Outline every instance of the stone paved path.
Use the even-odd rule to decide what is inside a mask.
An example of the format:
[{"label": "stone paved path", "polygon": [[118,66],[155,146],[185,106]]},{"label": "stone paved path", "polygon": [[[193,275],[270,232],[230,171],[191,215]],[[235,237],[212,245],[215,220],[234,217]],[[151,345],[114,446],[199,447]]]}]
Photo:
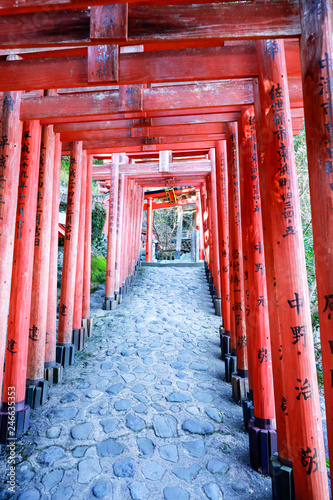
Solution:
[{"label": "stone paved path", "polygon": [[[241,408],[231,401],[231,386],[223,381],[224,366],[219,357],[218,328],[220,320],[215,316],[203,268],[143,268],[134,286],[116,312],[101,311],[103,289],[98,290],[92,297],[92,310],[95,315],[94,336],[85,351],[76,355],[76,364],[66,370],[63,385],[51,387],[49,402],[42,408],[32,413],[30,433],[17,445],[17,490],[13,498],[23,500],[46,499],[59,500],[100,498],[116,500],[172,500],[271,499],[271,480],[253,471],[249,466],[248,437],[243,428]],[[0,476],[5,477],[6,454],[2,450]],[[0,499],[10,498],[5,490],[1,490]]]}]

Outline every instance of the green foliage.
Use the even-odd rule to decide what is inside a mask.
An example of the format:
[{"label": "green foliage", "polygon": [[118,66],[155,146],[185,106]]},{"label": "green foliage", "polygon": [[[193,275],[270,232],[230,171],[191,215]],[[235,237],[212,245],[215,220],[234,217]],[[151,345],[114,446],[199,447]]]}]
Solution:
[{"label": "green foliage", "polygon": [[60,181],[61,185],[66,186],[68,185],[69,170],[70,160],[70,156],[62,156],[61,163],[60,177]]},{"label": "green foliage", "polygon": [[99,240],[102,234],[106,218],[107,213],[104,207],[101,203],[96,203],[95,206],[94,210],[92,212],[92,242],[95,242]]},{"label": "green foliage", "polygon": [[106,259],[101,255],[96,256],[92,255],[91,260],[91,282],[94,283],[104,283],[106,275]]}]

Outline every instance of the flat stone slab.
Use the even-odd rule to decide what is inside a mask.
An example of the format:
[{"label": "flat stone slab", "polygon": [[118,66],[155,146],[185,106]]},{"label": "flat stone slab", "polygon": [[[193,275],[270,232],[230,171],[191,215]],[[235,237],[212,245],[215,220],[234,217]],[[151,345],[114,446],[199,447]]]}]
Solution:
[{"label": "flat stone slab", "polygon": [[120,455],[124,449],[124,445],[120,443],[115,442],[113,439],[109,439],[107,440],[106,440],[101,443],[97,444],[96,448],[99,457],[111,457]]},{"label": "flat stone slab", "polygon": [[144,420],[137,416],[133,415],[127,415],[126,420],[126,427],[127,427],[133,431],[136,432],[140,431],[146,427],[146,424]]},{"label": "flat stone slab", "polygon": [[120,383],[118,383],[111,386],[107,389],[106,388],[106,392],[112,395],[117,395],[124,389],[124,385]]},{"label": "flat stone slab", "polygon": [[156,481],[160,480],[163,476],[165,472],[166,469],[164,468],[156,462],[154,461],[150,461],[152,462],[149,462],[145,465],[142,468],[143,475],[148,479],[152,481]]},{"label": "flat stone slab", "polygon": [[118,422],[118,420],[114,418],[106,419],[104,419],[100,421],[101,426],[103,427],[103,431],[106,433],[110,433],[111,432],[115,429]]},{"label": "flat stone slab", "polygon": [[154,449],[154,445],[152,441],[150,439],[142,437],[137,439],[137,443],[140,453],[140,458],[148,458],[153,455]]},{"label": "flat stone slab", "polygon": [[202,457],[205,453],[205,445],[203,440],[195,440],[197,441],[186,442],[182,443],[187,452],[192,456],[198,458]]},{"label": "flat stone slab", "polygon": [[118,477],[124,478],[129,477],[133,477],[134,475],[134,463],[132,459],[128,458],[126,459],[115,462],[113,466],[114,474]]},{"label": "flat stone slab", "polygon": [[72,437],[77,440],[83,440],[88,439],[90,434],[93,429],[93,424],[90,422],[84,422],[86,423],[79,424],[73,427],[71,431]]},{"label": "flat stone slab", "polygon": [[165,460],[173,462],[177,462],[179,458],[177,446],[173,444],[167,444],[169,445],[164,445],[159,447],[159,452],[161,457]]},{"label": "flat stone slab", "polygon": [[179,487],[167,487],[163,489],[164,499],[167,500],[188,500],[191,498],[190,497],[189,493],[185,490]]},{"label": "flat stone slab", "polygon": [[188,395],[181,393],[174,392],[170,394],[166,397],[166,398],[168,402],[186,402],[191,401],[191,397]]},{"label": "flat stone slab", "polygon": [[57,446],[51,446],[46,449],[40,452],[37,457],[37,462],[43,467],[52,467],[54,463],[63,458],[65,454],[64,450],[61,447]]},{"label": "flat stone slab", "polygon": [[208,422],[203,422],[198,420],[194,418],[189,418],[183,423],[182,428],[182,429],[187,431],[193,434],[199,434],[203,435],[210,434],[214,431],[214,427]]},{"label": "flat stone slab", "polygon": [[153,421],[153,425],[154,431],[157,437],[167,438],[176,437],[178,436],[177,427],[177,420],[171,415],[158,415],[154,416]]},{"label": "flat stone slab", "polygon": [[203,486],[203,490],[206,496],[209,500],[223,500],[223,496],[221,490],[217,484],[215,483],[208,483],[210,484],[206,484]]},{"label": "flat stone slab", "polygon": [[78,467],[79,471],[78,480],[79,483],[84,484],[88,483],[95,477],[100,474],[102,470],[100,464],[99,460],[91,458],[83,460],[79,463]]},{"label": "flat stone slab", "polygon": [[128,485],[129,491],[130,489],[131,498],[134,500],[146,500],[148,497],[149,493],[150,493],[145,484],[145,483],[137,481],[133,481]]},{"label": "flat stone slab", "polygon": [[132,406],[132,402],[129,400],[121,399],[123,400],[116,401],[114,404],[115,409],[118,411],[123,411],[127,410]]},{"label": "flat stone slab", "polygon": [[64,408],[62,409],[58,409],[54,410],[49,414],[49,418],[58,420],[65,421],[75,418],[76,415],[78,411],[76,408]]},{"label": "flat stone slab", "polygon": [[102,480],[95,484],[95,485],[92,490],[93,491],[93,495],[97,498],[103,498],[107,496],[107,498],[112,498],[112,484],[107,480]]},{"label": "flat stone slab", "polygon": [[207,464],[207,469],[213,474],[225,475],[229,468],[228,464],[224,462],[217,459],[210,459]]},{"label": "flat stone slab", "polygon": [[201,467],[197,464],[193,464],[191,467],[187,468],[182,468],[178,467],[172,470],[173,474],[174,474],[179,478],[185,481],[189,484],[196,478],[199,473],[201,469]]}]

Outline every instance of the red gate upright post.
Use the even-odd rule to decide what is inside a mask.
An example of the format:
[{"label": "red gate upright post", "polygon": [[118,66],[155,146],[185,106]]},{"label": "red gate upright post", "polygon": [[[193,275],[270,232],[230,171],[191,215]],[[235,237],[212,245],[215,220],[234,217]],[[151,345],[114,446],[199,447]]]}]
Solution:
[{"label": "red gate upright post", "polygon": [[65,367],[74,363],[74,358],[75,348],[72,341],[73,337],[73,318],[76,268],[76,258],[78,238],[80,206],[82,171],[82,141],[76,141],[71,144],[71,152],[68,189],[66,219],[66,226],[64,248],[62,276],[60,297],[59,318],[57,350],[56,354],[58,363]]},{"label": "red gate upright post", "polygon": [[220,232],[218,217],[217,194],[216,171],[216,154],[215,149],[211,149],[209,155],[211,162],[210,188],[211,196],[211,217],[212,239],[212,250],[213,248],[215,266],[214,267],[214,273],[216,296],[214,299],[215,314],[218,316],[221,316],[221,282],[220,261],[219,242],[219,230]]},{"label": "red gate upright post", "polygon": [[147,218],[147,222],[146,243],[146,262],[152,262],[152,242],[153,226],[152,228],[153,220],[153,198],[148,196]]},{"label": "red gate upright post", "polygon": [[119,156],[119,153],[114,153],[112,156],[112,160],[110,170],[110,184],[109,207],[109,226],[108,231],[106,275],[105,290],[105,297],[103,303],[103,309],[112,310],[117,307],[117,302],[115,299],[115,274],[116,252],[117,213],[118,203]]},{"label": "red gate upright post", "polygon": [[93,320],[90,316],[90,305],[91,271],[91,234],[92,212],[92,164],[93,160],[92,155],[87,155],[87,180],[86,191],[85,224],[84,255],[83,280],[82,305],[82,325],[86,330],[88,337],[92,337],[93,324]]},{"label": "red gate upright post", "polygon": [[[257,471],[260,467],[264,475],[269,475],[269,462],[271,455],[277,451],[277,440],[275,428],[275,413],[272,362],[270,336],[264,251],[262,246],[263,236],[257,148],[254,107],[242,108],[239,125],[240,175],[240,184],[241,196],[243,244],[244,253],[247,257],[247,275],[245,281],[248,292],[248,309],[246,313],[246,324],[249,367],[251,374],[253,395],[254,417],[249,423],[250,458],[252,467]],[[264,297],[265,303],[261,302]],[[242,409],[247,410],[246,406]]]},{"label": "red gate upright post", "polygon": [[269,208],[272,227],[274,264],[276,272],[277,295],[280,314],[282,343],[286,382],[286,400],[292,443],[292,464],[296,497],[304,499],[325,499],[329,498],[317,379],[313,342],[302,229],[294,152],[284,46],[283,40],[257,41],[259,76],[259,85],[263,127],[272,133],[270,142],[265,151],[268,186],[271,192],[271,204]]},{"label": "red gate upright post", "polygon": [[333,474],[333,225],[332,221],[333,211],[333,60],[333,14],[332,3],[326,2],[311,2],[307,0],[300,0],[301,28],[300,48],[307,147],[315,257],[318,301],[324,386],[331,475]]},{"label": "red gate upright post", "polygon": [[34,235],[35,231],[40,147],[40,137],[41,129],[39,121],[28,121],[23,123],[23,133],[19,187],[16,220],[11,292],[8,323],[6,360],[2,403],[0,417],[0,443],[5,444],[16,438],[20,438],[28,430],[30,407],[25,405],[25,383],[26,377],[31,297],[34,245]]},{"label": "red gate upright post", "polygon": [[55,134],[55,153],[54,158],[53,181],[52,211],[51,222],[50,264],[49,274],[48,293],[47,318],[46,329],[45,352],[45,369],[44,376],[49,384],[57,383],[61,382],[63,374],[63,368],[60,364],[56,362],[57,307],[57,284],[58,262],[58,239],[59,217],[60,185],[61,152],[62,145],[60,139],[60,134]]},{"label": "red gate upright post", "polygon": [[206,183],[202,183],[200,191],[201,197],[202,218],[203,234],[204,240],[203,238],[204,245],[205,265],[205,269],[208,283],[210,279],[210,257],[209,236],[208,221],[207,198]]},{"label": "red gate upright post", "polygon": [[199,260],[204,260],[204,250],[203,239],[202,218],[201,204],[200,189],[196,187],[195,193],[196,191],[196,228],[199,232]]},{"label": "red gate upright post", "polygon": [[47,315],[50,261],[51,227],[53,184],[53,177],[55,146],[55,136],[53,130],[53,125],[44,125],[42,129],[38,189],[34,257],[31,304],[28,348],[26,390],[26,403],[34,409],[47,401],[48,383],[44,378],[45,360],[45,350]]},{"label": "red gate upright post", "polygon": [[118,195],[117,218],[116,245],[115,278],[115,300],[120,304],[122,300],[121,287],[121,261],[123,237],[123,224],[124,202],[124,174],[120,174],[118,184]]},{"label": "red gate upright post", "polygon": [[17,203],[17,190],[19,179],[21,146],[22,134],[22,124],[20,121],[20,105],[22,92],[4,92],[2,109],[1,122],[0,161],[0,386],[2,388],[4,359],[5,355],[8,311],[10,298],[10,288],[14,247],[15,227],[15,222]]},{"label": "red gate upright post", "polygon": [[[230,252],[230,262],[232,262],[232,267],[230,267],[230,278],[232,317],[231,323],[234,323],[235,339],[231,339],[231,354],[234,354],[233,348],[236,348],[237,361],[237,371],[231,374],[232,390],[232,396],[235,402],[240,402],[243,398],[247,397],[248,387],[248,368],[247,345],[245,314],[245,298],[243,264],[242,232],[241,211],[241,206],[239,180],[238,137],[238,128],[236,122],[231,122],[227,124],[227,136],[228,176],[229,202],[229,230]],[[234,341],[236,346],[232,345]]]},{"label": "red gate upright post", "polygon": [[124,181],[124,194],[123,209],[122,232],[122,240],[121,263],[121,271],[120,276],[121,288],[121,292],[122,296],[127,293],[126,276],[126,247],[128,235],[127,229],[128,219],[128,211],[129,185],[129,181],[126,175]]},{"label": "red gate upright post", "polygon": [[[271,195],[267,175],[265,152],[267,136],[267,131],[262,125],[262,119],[258,79],[253,79],[256,132],[260,186],[260,193],[262,209],[263,235],[263,241],[258,241],[258,252],[264,250],[268,306],[273,376],[278,452],[281,463],[275,461],[277,454],[273,455],[274,459],[271,463],[271,472],[274,476],[273,485],[273,496],[275,500],[286,497],[292,497],[293,491],[291,460],[291,443],[288,413],[286,403],[286,378],[284,374],[284,364],[281,331],[280,313],[277,298],[275,266],[273,256],[273,241],[270,209],[271,205]],[[277,480],[280,484],[280,490],[276,491]]]},{"label": "red gate upright post", "polygon": [[87,176],[87,152],[83,150],[82,159],[82,169],[81,190],[80,203],[79,226],[78,241],[77,250],[76,271],[73,318],[73,342],[76,352],[85,348],[85,342],[86,331],[82,324],[82,310],[83,278],[84,256],[85,230],[85,215]]},{"label": "red gate upright post", "polygon": [[225,354],[230,354],[230,299],[229,254],[229,223],[228,200],[228,183],[227,164],[226,141],[218,141],[216,147],[216,161],[217,192],[219,224],[220,259],[221,279],[221,298],[222,320],[222,325],[220,328],[221,350],[222,360],[225,360]]}]

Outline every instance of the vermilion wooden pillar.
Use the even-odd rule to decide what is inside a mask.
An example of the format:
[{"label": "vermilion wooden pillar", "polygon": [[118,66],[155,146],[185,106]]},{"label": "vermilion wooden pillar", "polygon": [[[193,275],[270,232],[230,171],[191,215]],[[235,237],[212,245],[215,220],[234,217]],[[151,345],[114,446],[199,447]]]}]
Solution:
[{"label": "vermilion wooden pillar", "polygon": [[64,247],[62,276],[60,300],[57,352],[57,361],[65,367],[73,363],[75,347],[72,343],[72,333],[74,300],[75,284],[76,262],[76,258],[78,238],[82,171],[82,142],[72,142],[71,151],[66,218],[66,227]]},{"label": "vermilion wooden pillar", "polygon": [[204,251],[203,238],[202,217],[201,201],[200,190],[198,187],[196,190],[196,228],[199,232],[199,260],[204,260]]},{"label": "vermilion wooden pillar", "polygon": [[[30,407],[25,405],[25,387],[29,331],[29,316],[30,312],[35,232],[39,163],[41,127],[37,120],[29,122],[24,122],[20,174],[20,180],[18,190],[18,201],[14,239],[14,252],[10,304],[8,323],[6,360],[2,405],[0,416],[0,444],[8,443],[11,439],[20,438],[27,430],[29,421]],[[15,412],[15,425],[9,424],[9,413]],[[9,430],[14,428],[15,432]]]},{"label": "vermilion wooden pillar", "polygon": [[117,302],[115,299],[115,274],[116,252],[116,242],[117,220],[118,194],[119,164],[119,154],[117,153],[112,155],[112,158],[110,174],[110,185],[109,208],[109,222],[108,233],[107,256],[107,264],[105,288],[105,296],[103,304],[103,308],[108,310],[116,308]]},{"label": "vermilion wooden pillar", "polygon": [[333,58],[333,15],[332,2],[311,2],[307,0],[300,0],[302,34],[300,41],[300,48],[307,147],[315,257],[321,344],[327,425],[330,458],[331,478],[333,473],[333,224],[332,220],[333,212]]},{"label": "vermilion wooden pillar", "polygon": [[121,261],[123,238],[123,224],[124,202],[124,174],[120,174],[118,184],[118,195],[117,218],[116,243],[116,250],[115,273],[115,298],[119,304],[122,299],[121,288],[122,283],[121,278]]},{"label": "vermilion wooden pillar", "polygon": [[[249,428],[251,464],[256,471],[260,467],[265,475],[269,475],[269,460],[271,455],[277,451],[277,442],[275,428],[275,415],[273,377],[269,322],[267,294],[265,260],[263,246],[263,233],[257,148],[254,107],[242,108],[239,123],[240,179],[242,222],[243,249],[247,259],[245,263],[247,268],[244,279],[246,291],[248,295],[248,308],[246,312],[246,323],[249,369],[249,376],[251,374],[254,410],[254,419],[250,421]],[[263,449],[267,453],[260,453]]]},{"label": "vermilion wooden pillar", "polygon": [[51,235],[52,200],[53,190],[53,177],[55,142],[55,137],[52,125],[43,125],[42,130],[39,175],[38,185],[35,242],[30,321],[27,366],[27,377],[26,381],[27,389],[26,402],[32,407],[36,407],[46,402],[48,385],[44,378],[45,356],[46,327],[47,317]]},{"label": "vermilion wooden pillar", "polygon": [[207,277],[209,280],[210,273],[209,268],[210,270],[210,253],[209,240],[208,217],[207,200],[206,183],[201,184],[201,190],[200,192],[201,194],[202,220],[204,240],[205,267],[206,269]]},{"label": "vermilion wooden pillar", "polygon": [[6,347],[6,336],[8,311],[10,296],[10,287],[12,268],[15,231],[15,222],[17,202],[17,190],[19,179],[21,145],[22,135],[22,124],[19,119],[20,113],[21,92],[4,92],[1,118],[0,165],[0,383],[0,388],[2,386],[4,359]]},{"label": "vermilion wooden pillar", "polygon": [[147,218],[147,225],[146,246],[146,262],[152,262],[152,244],[153,226],[152,228],[153,222],[153,209],[152,207],[153,203],[153,199],[152,197],[148,197]]},{"label": "vermilion wooden pillar", "polygon": [[[238,137],[237,122],[227,123],[227,147],[228,169],[229,211],[230,278],[231,302],[231,354],[236,348],[237,360],[237,373],[232,374],[231,378],[233,391],[233,398],[237,403],[246,397],[248,388],[248,368],[247,345],[245,314],[245,298],[243,264],[242,232],[241,211],[241,206],[239,180]],[[233,327],[234,329],[234,339],[233,336]]]},{"label": "vermilion wooden pillar", "polygon": [[85,235],[86,190],[87,182],[87,155],[86,151],[83,151],[82,158],[82,174],[81,185],[80,208],[79,222],[78,243],[77,248],[76,271],[73,318],[73,343],[75,346],[75,350],[82,350],[85,346],[85,341],[86,331],[82,324],[82,306],[83,284],[84,251]]},{"label": "vermilion wooden pillar", "polygon": [[268,186],[271,192],[271,206],[264,208],[269,210],[271,216],[274,258],[281,327],[281,334],[286,380],[286,403],[289,419],[292,449],[291,448],[296,497],[304,499],[329,499],[317,380],[314,353],[302,230],[293,143],[287,76],[283,41],[273,40],[257,41],[259,73],[259,86],[261,102],[263,127],[272,132],[271,141],[266,148],[266,165]]},{"label": "vermilion wooden pillar", "polygon": [[217,195],[216,170],[216,158],[215,149],[211,149],[209,155],[211,162],[210,188],[211,196],[211,217],[212,239],[212,247],[214,255],[214,260],[215,264],[214,269],[214,278],[215,282],[216,298],[214,298],[214,302],[215,310],[216,315],[221,316],[221,282],[219,243],[219,231],[220,231],[218,218]]},{"label": "vermilion wooden pillar", "polygon": [[127,229],[128,217],[128,205],[129,191],[128,193],[129,185],[129,180],[125,175],[124,182],[124,194],[123,209],[122,232],[122,241],[121,264],[121,271],[120,275],[121,283],[121,292],[123,296],[127,292],[126,277],[126,247],[128,235]]},{"label": "vermilion wooden pillar", "polygon": [[257,250],[261,252],[264,250],[269,321],[273,372],[274,393],[275,397],[275,410],[277,430],[278,454],[284,465],[283,471],[279,466],[278,475],[281,480],[281,485],[284,489],[273,497],[278,498],[282,496],[287,496],[284,486],[288,483],[288,488],[292,490],[292,484],[291,480],[292,470],[289,466],[291,465],[291,442],[289,426],[289,419],[286,401],[286,378],[284,374],[284,365],[280,317],[277,296],[275,266],[273,256],[273,241],[271,217],[270,211],[271,201],[271,192],[268,181],[267,175],[265,151],[266,147],[266,135],[267,131],[263,129],[258,79],[254,79],[253,83],[254,91],[255,116],[257,143],[258,161],[260,184],[260,192],[262,208],[263,234],[263,241]]},{"label": "vermilion wooden pillar", "polygon": [[58,239],[59,217],[60,187],[61,150],[62,147],[60,139],[60,134],[55,134],[55,149],[53,175],[53,188],[52,205],[51,228],[50,257],[48,292],[47,319],[46,328],[45,351],[45,378],[50,384],[55,383],[59,383],[62,379],[63,369],[61,365],[56,362],[56,356],[57,314],[57,284],[58,262]]},{"label": "vermilion wooden pillar", "polygon": [[230,299],[229,254],[229,223],[228,200],[228,183],[227,164],[226,141],[218,141],[216,145],[216,165],[217,187],[218,214],[219,218],[219,246],[220,258],[221,280],[221,297],[222,319],[222,326],[220,330],[221,338],[221,345],[222,359],[224,360],[226,354],[230,352]]},{"label": "vermilion wooden pillar", "polygon": [[92,212],[92,164],[93,160],[92,155],[87,155],[87,179],[86,192],[85,221],[84,257],[83,276],[82,314],[82,324],[85,328],[89,338],[92,334],[93,320],[90,316],[90,305],[91,271],[91,234]]}]

